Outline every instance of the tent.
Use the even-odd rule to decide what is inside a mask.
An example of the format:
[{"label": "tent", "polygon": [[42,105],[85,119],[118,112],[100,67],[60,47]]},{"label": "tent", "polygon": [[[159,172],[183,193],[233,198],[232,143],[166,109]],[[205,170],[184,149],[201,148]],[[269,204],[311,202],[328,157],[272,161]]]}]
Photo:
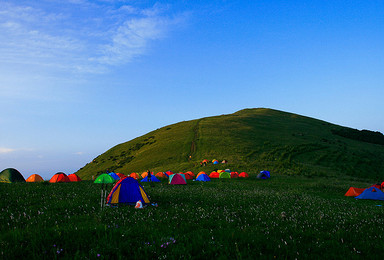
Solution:
[{"label": "tent", "polygon": [[158,172],[155,176],[159,178],[168,178],[168,175],[164,172]]},{"label": "tent", "polygon": [[114,183],[115,181],[115,179],[111,176],[105,173],[106,174],[100,174],[102,175],[98,176],[94,182],[94,183],[98,183],[102,184],[107,183]]},{"label": "tent", "polygon": [[227,172],[223,171],[225,172],[221,172],[219,176],[219,178],[223,179],[224,178],[230,179],[231,178],[231,174]]},{"label": "tent", "polygon": [[231,178],[238,178],[239,176],[240,175],[236,172],[231,172]]},{"label": "tent", "polygon": [[250,177],[249,176],[247,173],[243,172],[239,174],[239,177],[246,178]]},{"label": "tent", "polygon": [[213,160],[212,163],[215,164],[219,164],[219,161],[217,160]]},{"label": "tent", "polygon": [[184,174],[185,178],[189,180],[195,179],[194,178],[193,172],[192,174],[191,174],[187,172],[185,173]]},{"label": "tent", "polygon": [[214,171],[215,172],[210,172],[212,173],[208,176],[211,178],[219,178],[220,176],[220,174],[219,173]]},{"label": "tent", "polygon": [[122,204],[135,205],[137,201],[141,200],[144,205],[150,203],[149,199],[143,187],[139,183],[138,181],[131,177],[127,177],[118,181],[114,186],[109,194],[107,198],[107,204],[111,205]]},{"label": "tent", "polygon": [[68,175],[69,180],[72,182],[77,182],[82,181],[80,177],[77,175],[73,173],[73,174]]},{"label": "tent", "polygon": [[33,174],[25,180],[27,181],[25,182],[44,182],[43,178],[41,176],[37,174]]},{"label": "tent", "polygon": [[[147,172],[143,172],[141,175],[142,178],[144,178],[149,174]],[[153,171],[152,173],[151,171],[151,175],[154,175]]]},{"label": "tent", "polygon": [[70,182],[70,180],[66,174],[62,172],[59,172],[52,176],[52,177],[49,182],[52,183],[66,182]]},{"label": "tent", "polygon": [[269,179],[270,177],[270,172],[268,171],[261,171],[257,176],[258,179]]},{"label": "tent", "polygon": [[188,171],[184,173],[187,174],[193,177],[195,177],[195,175],[192,171]]},{"label": "tent", "polygon": [[139,177],[141,176],[136,173],[134,172],[130,174],[129,177],[132,177],[137,180],[137,179],[141,178]]},{"label": "tent", "polygon": [[[157,179],[155,175],[151,175],[151,180],[149,181],[154,182],[161,182],[158,178]],[[146,177],[141,180],[141,182],[149,182],[148,177],[147,175]]]},{"label": "tent", "polygon": [[109,175],[115,180],[120,180],[120,178],[116,173],[112,172],[111,172],[107,175]]},{"label": "tent", "polygon": [[207,174],[203,171],[202,171],[198,173],[196,177],[196,179],[202,174]]},{"label": "tent", "polygon": [[1,171],[0,176],[0,182],[10,183],[17,182],[25,182],[25,180],[21,173],[17,170],[13,168],[8,168]]},{"label": "tent", "polygon": [[366,189],[358,196],[354,198],[358,199],[362,199],[379,200],[384,200],[384,192],[383,192],[379,189],[375,187],[371,187]]},{"label": "tent", "polygon": [[169,177],[169,184],[176,185],[184,185],[188,183],[186,183],[186,179],[184,175],[185,174],[181,174],[177,173],[175,174],[174,174],[170,176]]},{"label": "tent", "polygon": [[120,179],[122,178],[126,178],[127,176],[121,173],[116,173],[116,175],[118,175]]},{"label": "tent", "polygon": [[207,174],[200,174],[196,179],[196,181],[201,181],[206,182],[207,181],[211,181]]},{"label": "tent", "polygon": [[175,174],[173,172],[169,170],[169,171],[164,172],[168,175],[168,177],[173,174]]},{"label": "tent", "polygon": [[345,196],[350,196],[355,197],[359,195],[365,190],[364,188],[360,188],[350,187],[348,191],[346,192]]},{"label": "tent", "polygon": [[220,173],[224,172],[224,170],[217,170],[218,173]]}]

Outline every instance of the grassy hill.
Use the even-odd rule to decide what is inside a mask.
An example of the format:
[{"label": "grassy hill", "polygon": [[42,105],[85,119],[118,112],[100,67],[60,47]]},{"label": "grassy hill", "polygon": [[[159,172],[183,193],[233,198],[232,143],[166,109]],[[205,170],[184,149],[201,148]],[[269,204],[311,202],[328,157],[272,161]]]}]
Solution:
[{"label": "grassy hill", "polygon": [[[228,168],[238,171],[246,171],[250,173],[257,173],[261,170],[269,170],[274,173],[291,175],[320,176],[347,176],[364,177],[376,180],[384,177],[384,136],[380,133],[365,130],[361,131],[340,126],[316,119],[276,110],[261,108],[255,109],[245,109],[232,114],[217,116],[182,122],[160,128],[147,134],[116,146],[105,152],[83,167],[77,173],[82,179],[90,179],[108,170],[128,174],[132,172],[142,172],[148,169],[155,172],[171,170],[175,172],[191,170],[196,172],[203,170],[209,172],[214,169],[223,169]],[[228,160],[227,164],[201,166],[200,162],[204,159]]]}]

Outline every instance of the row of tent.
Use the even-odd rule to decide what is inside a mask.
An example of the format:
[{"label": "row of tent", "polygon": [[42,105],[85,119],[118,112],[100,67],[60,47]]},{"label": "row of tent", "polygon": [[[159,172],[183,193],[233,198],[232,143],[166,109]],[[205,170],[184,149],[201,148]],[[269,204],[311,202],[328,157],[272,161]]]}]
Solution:
[{"label": "row of tent", "polygon": [[379,200],[384,200],[384,193],[382,190],[384,187],[384,182],[381,184],[375,184],[368,188],[362,188],[350,187],[346,193],[345,192],[345,196],[351,197],[355,197],[357,199]]},{"label": "row of tent", "polygon": [[[178,184],[182,182],[182,184],[186,184],[186,180],[209,181],[213,178],[225,179],[238,178],[247,178],[250,176],[245,172],[239,173],[228,170],[220,170],[209,173],[209,175],[203,171],[198,173],[196,176],[193,172],[189,171],[184,173],[176,173],[176,176],[180,175],[185,181],[184,182],[178,177],[174,179],[175,173],[170,171],[164,172],[159,172],[156,174],[151,173],[151,178],[148,178],[148,172],[145,172],[140,175],[136,173],[132,173],[128,176],[118,173],[108,173],[102,174],[95,179],[94,183],[113,183],[117,180],[128,177],[131,177],[137,180],[141,178],[141,182],[160,182],[160,178],[168,178],[170,184],[174,184],[174,182]],[[270,171],[262,171],[258,174],[257,178],[262,179],[270,179]]]},{"label": "row of tent", "polygon": [[[33,174],[26,179],[24,179],[23,175],[17,170],[13,168],[7,168],[0,173],[0,182],[8,183],[19,182],[44,182],[44,179],[38,174]],[[76,182],[81,181],[81,179],[78,175],[74,174],[66,175],[66,174],[62,172],[57,172],[59,173],[54,174],[50,180],[49,181],[50,183],[63,182]]]}]

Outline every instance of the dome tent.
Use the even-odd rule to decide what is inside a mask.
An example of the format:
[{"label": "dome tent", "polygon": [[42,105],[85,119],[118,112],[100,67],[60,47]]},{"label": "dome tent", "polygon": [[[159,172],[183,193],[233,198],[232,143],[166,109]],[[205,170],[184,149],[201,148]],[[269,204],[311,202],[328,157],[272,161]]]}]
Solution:
[{"label": "dome tent", "polygon": [[231,178],[231,174],[227,172],[224,171],[220,173],[219,176],[220,179],[226,178],[229,179]]},{"label": "dome tent", "polygon": [[243,178],[247,178],[250,176],[245,172],[241,172],[239,175],[239,177]]},{"label": "dome tent", "polygon": [[270,177],[270,172],[268,171],[261,171],[257,176],[258,179],[269,179]]},{"label": "dome tent", "polygon": [[114,183],[115,181],[115,179],[109,175],[105,173],[106,174],[100,174],[102,175],[98,176],[94,182],[95,183],[101,183],[99,184],[108,183]]},{"label": "dome tent", "polygon": [[70,182],[69,178],[68,177],[65,173],[61,172],[59,172],[52,176],[52,177],[49,182],[52,183],[66,182]]},{"label": "dome tent", "polygon": [[10,183],[19,182],[26,182],[24,178],[19,171],[13,168],[8,168],[1,171],[0,176],[0,182]]},{"label": "dome tent", "polygon": [[154,175],[151,175],[150,181],[148,179],[148,174],[146,177],[141,180],[141,182],[162,182]]},{"label": "dome tent", "polygon": [[115,180],[120,180],[120,178],[116,173],[112,172],[111,172],[107,175],[109,175]]},{"label": "dome tent", "polygon": [[72,182],[77,182],[82,181],[81,179],[77,174],[73,173],[73,174],[68,175],[69,180]]},{"label": "dome tent", "polygon": [[184,185],[188,183],[186,183],[186,179],[184,175],[185,174],[181,174],[178,173],[171,175],[169,177],[169,184],[174,185]]},{"label": "dome tent", "polygon": [[37,174],[33,174],[25,180],[27,181],[25,182],[44,182],[43,178],[41,176]]},{"label": "dome tent", "polygon": [[207,181],[211,181],[207,174],[200,174],[196,179],[196,181],[201,181],[206,182]]},{"label": "dome tent", "polygon": [[107,198],[107,204],[111,205],[116,204],[122,204],[135,205],[137,201],[141,200],[144,205],[150,203],[150,201],[143,187],[139,183],[138,181],[131,177],[127,177],[118,181],[114,186],[109,194]]}]

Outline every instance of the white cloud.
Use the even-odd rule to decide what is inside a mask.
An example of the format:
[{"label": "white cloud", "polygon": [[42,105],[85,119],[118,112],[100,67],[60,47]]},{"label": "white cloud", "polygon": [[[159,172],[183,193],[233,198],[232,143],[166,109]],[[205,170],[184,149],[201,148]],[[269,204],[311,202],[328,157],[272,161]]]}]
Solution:
[{"label": "white cloud", "polygon": [[63,2],[57,1],[54,9],[49,9],[47,5],[35,3],[24,2],[29,4],[6,3],[0,7],[0,30],[1,36],[4,40],[0,40],[0,63],[39,66],[60,71],[66,71],[92,73],[103,73],[106,68],[131,62],[135,57],[145,54],[148,49],[150,43],[165,36],[171,27],[177,20],[167,15],[168,6],[165,7],[157,4],[150,8],[141,9],[131,5],[123,5],[117,8],[114,1],[106,1],[99,5],[94,2],[80,1]]},{"label": "white cloud", "polygon": [[0,154],[8,154],[16,151],[16,149],[1,147],[0,148]]}]

